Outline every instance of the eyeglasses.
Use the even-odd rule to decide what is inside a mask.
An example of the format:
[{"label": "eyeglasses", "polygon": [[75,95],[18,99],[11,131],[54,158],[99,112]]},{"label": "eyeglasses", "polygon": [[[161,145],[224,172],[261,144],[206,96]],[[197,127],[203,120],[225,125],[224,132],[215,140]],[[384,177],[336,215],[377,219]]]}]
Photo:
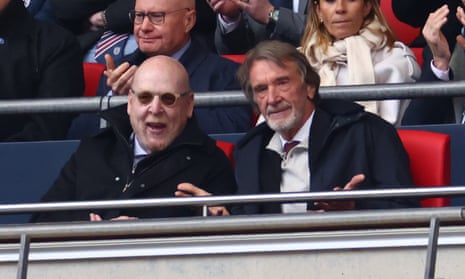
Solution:
[{"label": "eyeglasses", "polygon": [[181,11],[185,10],[190,11],[190,8],[181,8],[183,9],[179,9],[167,12],[150,12],[146,13],[138,11],[132,10],[129,13],[129,17],[132,23],[137,24],[137,25],[142,24],[146,16],[148,18],[150,22],[154,25],[160,25],[164,24],[166,15],[175,13]]},{"label": "eyeglasses", "polygon": [[130,92],[135,95],[138,100],[140,104],[145,105],[151,104],[155,96],[158,96],[162,104],[167,107],[171,107],[175,106],[177,100],[181,97],[185,96],[191,92],[192,91],[187,91],[179,94],[175,93],[168,92],[162,93],[154,93],[144,92],[137,94],[135,93],[133,89],[130,89]]}]

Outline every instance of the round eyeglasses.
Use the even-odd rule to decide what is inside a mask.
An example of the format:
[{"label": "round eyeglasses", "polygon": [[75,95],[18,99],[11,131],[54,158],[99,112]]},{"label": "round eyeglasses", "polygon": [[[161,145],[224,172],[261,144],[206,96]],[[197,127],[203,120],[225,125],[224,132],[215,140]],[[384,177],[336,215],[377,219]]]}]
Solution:
[{"label": "round eyeglasses", "polygon": [[130,89],[130,92],[135,95],[140,104],[145,105],[152,103],[153,99],[157,96],[159,97],[160,101],[164,106],[171,107],[175,106],[176,103],[179,98],[187,95],[192,91],[188,91],[181,93],[173,93],[169,92],[161,93],[148,93],[150,92],[135,93],[134,90]]},{"label": "round eyeglasses", "polygon": [[172,14],[181,11],[185,10],[190,11],[190,8],[181,8],[183,9],[179,9],[167,12],[149,12],[145,13],[140,11],[137,11],[133,10],[129,11],[129,17],[131,21],[132,22],[137,25],[138,25],[142,24],[146,16],[148,18],[150,22],[154,25],[160,25],[164,24],[166,15]]}]

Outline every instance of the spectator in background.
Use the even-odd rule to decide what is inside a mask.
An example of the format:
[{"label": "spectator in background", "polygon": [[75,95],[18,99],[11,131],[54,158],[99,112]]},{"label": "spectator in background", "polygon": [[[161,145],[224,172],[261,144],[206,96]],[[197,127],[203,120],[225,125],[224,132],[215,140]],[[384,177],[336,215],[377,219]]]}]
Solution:
[{"label": "spectator in background", "polygon": [[[318,91],[320,79],[318,75],[309,64],[305,56],[289,44],[275,41],[261,43],[247,54],[246,59],[239,70],[238,76],[247,98],[267,120],[247,133],[236,145],[235,163],[238,194],[249,194],[291,192],[315,192],[336,190],[400,188],[413,184],[409,168],[408,157],[394,127],[377,116],[367,112],[359,105],[341,100],[320,100]],[[283,203],[233,206],[232,213],[249,214],[266,213],[320,211],[393,208],[418,206],[418,202],[413,199],[374,199],[350,201],[338,201],[307,203]],[[208,195],[209,192],[188,183],[178,185],[177,196]],[[218,207],[213,207],[210,213],[218,215]],[[228,214],[224,208],[219,210],[219,214]]]},{"label": "spectator in background", "polygon": [[[22,0],[0,0],[0,99],[4,100],[25,99],[38,99],[82,96],[84,90],[83,71],[79,46],[74,36],[67,31],[53,24],[33,19],[26,9]],[[64,139],[72,119],[73,115],[58,113],[43,113],[39,114],[28,114],[0,115],[0,140],[6,141],[49,140]]]},{"label": "spectator in background", "polygon": [[215,38],[215,44],[219,54],[242,54],[249,50],[259,42],[265,40],[280,40],[298,46],[304,29],[307,11],[307,8],[310,4],[310,0],[206,0],[214,12],[218,13],[218,20]]},{"label": "spectator in background", "polygon": [[[377,0],[343,0],[329,1],[319,0],[311,7],[304,35],[302,39],[302,50],[320,76],[322,86],[396,83],[413,82],[420,77],[420,69],[415,57],[409,48],[399,41],[395,41],[395,36],[386,21],[381,11]],[[396,125],[400,123],[403,108],[400,100],[377,101],[361,102],[367,110],[377,114],[389,122]]]},{"label": "spectator in background", "polygon": [[[449,64],[456,40],[461,41],[463,37],[459,35],[461,24],[458,19],[459,18],[458,11],[464,11],[459,5],[459,1],[414,1],[409,0],[401,2],[393,1],[393,7],[398,17],[406,22],[415,26],[424,26],[422,30],[422,38],[427,44],[423,52],[424,63],[421,76],[420,81],[429,81],[450,80],[453,76],[451,71],[449,71]],[[402,120],[402,125],[422,125],[429,124],[454,123],[454,115],[453,102],[451,97],[439,97],[421,98],[413,99],[408,107]],[[408,11],[412,11],[413,5],[415,6],[415,12],[408,21],[403,14]],[[439,5],[444,2],[448,4]]]},{"label": "spectator in background", "polygon": [[[392,0],[392,8],[395,15],[399,20],[414,27],[423,27],[425,24],[429,14],[435,11],[446,4],[450,10],[455,11],[461,4],[460,0]],[[454,13],[449,13],[447,16],[447,23],[442,27],[442,31],[448,43],[451,53],[455,45],[455,39],[460,30],[461,26]],[[426,42],[423,37],[419,37],[414,43],[415,45],[426,46]],[[430,52],[428,50],[424,55],[426,59],[423,61],[430,61],[432,57]],[[426,67],[429,67],[428,63],[424,63]]]},{"label": "spectator in background", "polygon": [[[235,73],[239,65],[231,61],[214,54],[195,39],[191,37],[190,33],[196,21],[195,0],[136,0],[135,10],[131,11],[131,17],[134,23],[134,34],[138,44],[138,49],[132,54],[124,57],[122,61],[116,61],[117,68],[111,56],[107,56],[106,85],[99,89],[99,95],[107,95],[110,89],[112,94],[127,96],[133,75],[138,65],[148,58],[158,55],[167,55],[179,60],[188,71],[192,88],[196,92],[203,92],[233,90],[239,90],[240,86],[235,77]],[[195,116],[201,129],[208,134],[213,133],[243,132],[249,129],[251,125],[252,113],[249,106],[243,105],[239,106],[217,107],[196,107]],[[75,123],[73,129],[75,135],[83,134],[83,130],[88,134],[97,131],[99,120],[81,119],[79,123]],[[84,125],[89,125],[93,125],[89,129],[85,129]]]},{"label": "spectator in background", "polygon": [[[104,112],[105,117],[113,125],[94,137],[82,141],[77,150],[63,168],[55,183],[43,197],[41,202],[106,200],[113,199],[132,199],[166,197],[173,196],[178,184],[188,182],[204,186],[207,191],[217,194],[232,194],[236,188],[231,164],[221,150],[217,148],[214,141],[200,130],[192,117],[194,105],[194,97],[189,84],[188,74],[182,65],[170,57],[160,55],[146,59],[136,72],[131,86],[127,104]],[[116,218],[120,219],[194,216],[198,213],[190,207],[154,207],[121,209],[46,212],[34,214],[31,221],[38,222],[90,220],[94,221]]]},{"label": "spectator in background", "polygon": [[[137,47],[136,41],[132,33],[133,26],[128,17],[129,11],[133,9],[135,4],[135,0],[46,0],[45,7],[50,1],[52,10],[57,16],[58,21],[65,27],[72,31],[77,35],[84,53],[84,61],[89,62],[105,63],[104,54],[109,53],[116,59],[132,53]],[[194,32],[206,46],[214,50],[213,43],[214,29],[216,24],[214,15],[204,0],[196,0],[200,5],[200,15],[201,19],[194,27]]]},{"label": "spectator in background", "polygon": [[134,37],[132,35],[132,26],[128,18],[128,13],[134,6],[135,0],[48,0],[58,22],[64,27],[73,32],[77,37],[80,43],[84,57],[83,61],[92,62],[105,63],[104,56],[105,53],[111,53],[112,55],[121,57],[134,51],[137,47]]}]

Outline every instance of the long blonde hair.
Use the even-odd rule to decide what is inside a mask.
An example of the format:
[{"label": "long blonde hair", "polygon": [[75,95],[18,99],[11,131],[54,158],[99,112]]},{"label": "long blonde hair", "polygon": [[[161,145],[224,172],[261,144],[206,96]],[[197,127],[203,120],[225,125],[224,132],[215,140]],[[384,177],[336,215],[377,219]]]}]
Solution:
[{"label": "long blonde hair", "polygon": [[[325,53],[329,46],[334,42],[334,38],[320,21],[317,13],[317,9],[319,5],[319,1],[325,1],[323,0],[314,0],[313,2],[309,2],[309,12],[307,16],[307,22],[301,42],[302,52],[313,57],[313,59],[317,59],[314,55],[313,49],[316,47],[321,47]],[[380,23],[384,27],[384,30],[374,30],[374,32],[386,38],[386,46],[392,48],[397,38],[395,34],[390,27],[379,6],[378,0],[363,0],[365,3],[370,2],[372,6],[371,10],[364,20],[361,29],[364,28],[377,18]],[[316,39],[315,44],[309,45],[309,42],[316,33]]]}]

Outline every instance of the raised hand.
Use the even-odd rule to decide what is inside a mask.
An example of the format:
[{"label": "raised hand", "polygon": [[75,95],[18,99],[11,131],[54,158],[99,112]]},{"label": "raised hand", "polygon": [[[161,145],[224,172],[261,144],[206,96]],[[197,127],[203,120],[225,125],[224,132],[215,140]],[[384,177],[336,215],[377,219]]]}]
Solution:
[{"label": "raised hand", "polygon": [[[355,209],[355,202],[353,201],[347,201],[345,200],[343,201],[318,202],[313,203],[315,204],[314,205],[324,211],[349,210]],[[357,189],[358,185],[364,181],[365,180],[365,176],[363,174],[354,175],[351,179],[343,188],[339,187],[334,187],[333,190],[336,191],[347,191]]]},{"label": "raised hand", "polygon": [[128,95],[132,80],[136,70],[137,70],[137,66],[133,65],[131,66],[129,63],[125,62],[115,68],[115,64],[113,59],[111,55],[105,53],[106,69],[103,74],[107,77],[107,86],[109,86],[115,95]]}]

